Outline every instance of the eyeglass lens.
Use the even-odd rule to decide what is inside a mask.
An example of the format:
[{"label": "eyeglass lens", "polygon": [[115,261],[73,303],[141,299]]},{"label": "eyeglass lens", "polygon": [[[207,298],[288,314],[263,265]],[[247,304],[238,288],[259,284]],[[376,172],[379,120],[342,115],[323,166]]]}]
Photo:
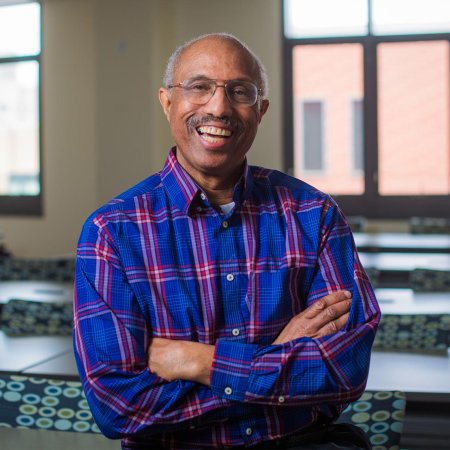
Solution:
[{"label": "eyeglass lens", "polygon": [[221,84],[214,80],[204,79],[206,80],[187,80],[181,84],[181,85],[191,102],[199,104],[204,104],[208,102],[214,94],[218,86],[219,87],[225,87],[227,98],[233,103],[243,104],[252,106],[256,103],[258,95],[258,88],[251,82],[239,80],[231,80]]}]

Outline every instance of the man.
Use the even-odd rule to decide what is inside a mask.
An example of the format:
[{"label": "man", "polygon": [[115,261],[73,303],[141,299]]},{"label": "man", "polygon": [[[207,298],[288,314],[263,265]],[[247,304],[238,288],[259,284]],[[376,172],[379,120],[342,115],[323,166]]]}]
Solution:
[{"label": "man", "polygon": [[[246,157],[268,105],[266,72],[257,57],[239,39],[223,33],[199,37],[178,49],[169,61],[159,98],[176,142],[161,172],[149,177],[91,215],[83,228],[77,252],[75,312],[75,352],[82,382],[94,417],[103,433],[110,438],[122,438],[123,449],[171,448],[178,449],[224,448],[313,448],[313,441],[335,442],[330,425],[348,403],[360,397],[366,385],[371,346],[380,312],[368,280],[360,264],[348,225],[332,199],[306,184],[281,173],[247,165]],[[357,432],[348,443],[348,448],[359,448]]]}]

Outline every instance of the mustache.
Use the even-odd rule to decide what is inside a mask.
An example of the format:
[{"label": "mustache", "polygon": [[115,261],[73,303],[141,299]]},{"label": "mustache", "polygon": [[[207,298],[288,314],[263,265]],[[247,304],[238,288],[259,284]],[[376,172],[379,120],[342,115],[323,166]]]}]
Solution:
[{"label": "mustache", "polygon": [[200,126],[209,124],[212,122],[219,122],[221,123],[232,131],[238,131],[242,129],[242,125],[240,121],[234,118],[230,117],[217,117],[213,115],[206,115],[201,117],[197,116],[191,116],[187,121],[188,126],[194,129]]}]

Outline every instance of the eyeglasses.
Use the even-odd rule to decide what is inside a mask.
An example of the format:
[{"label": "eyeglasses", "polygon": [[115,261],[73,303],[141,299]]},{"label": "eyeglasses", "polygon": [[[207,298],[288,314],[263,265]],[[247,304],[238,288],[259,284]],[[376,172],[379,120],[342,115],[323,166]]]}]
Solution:
[{"label": "eyeglasses", "polygon": [[255,84],[249,81],[241,80],[230,80],[226,81],[222,84],[218,84],[219,80],[207,79],[187,79],[180,83],[173,85],[169,85],[168,88],[182,88],[185,96],[191,104],[204,105],[213,97],[217,87],[224,87],[228,100],[233,104],[248,106],[254,106],[262,92]]}]

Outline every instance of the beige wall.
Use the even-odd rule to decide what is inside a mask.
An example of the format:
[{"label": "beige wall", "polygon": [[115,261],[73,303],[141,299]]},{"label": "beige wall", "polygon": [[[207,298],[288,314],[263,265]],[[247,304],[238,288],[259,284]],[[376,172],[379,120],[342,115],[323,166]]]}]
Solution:
[{"label": "beige wall", "polygon": [[282,166],[280,99],[281,91],[281,59],[280,0],[92,0],[43,0],[43,45],[42,112],[44,197],[44,216],[39,218],[0,217],[0,231],[4,236],[7,247],[17,256],[49,256],[73,253],[80,228],[86,216],[97,206],[160,168],[167,154],[171,141],[167,125],[157,100],[157,92],[165,63],[173,48],[187,39],[206,32],[223,31],[235,33],[250,45],[266,64],[271,82],[271,107],[264,121],[249,157],[251,163],[277,168]]}]

